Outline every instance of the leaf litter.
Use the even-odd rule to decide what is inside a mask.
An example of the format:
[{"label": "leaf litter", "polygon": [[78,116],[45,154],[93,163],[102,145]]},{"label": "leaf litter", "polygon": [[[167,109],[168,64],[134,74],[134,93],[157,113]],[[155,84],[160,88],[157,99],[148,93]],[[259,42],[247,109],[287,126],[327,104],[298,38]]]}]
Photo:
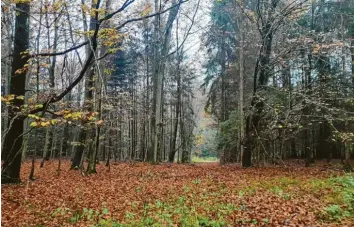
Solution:
[{"label": "leaf litter", "polygon": [[[3,185],[1,194],[2,216],[2,226],[115,226],[111,224],[99,225],[99,220],[114,220],[122,226],[145,226],[159,223],[155,226],[353,226],[353,216],[347,215],[340,218],[330,218],[324,210],[335,202],[334,190],[332,186],[328,185],[329,179],[344,175],[342,172],[315,167],[305,168],[294,165],[286,168],[282,167],[267,167],[243,169],[235,165],[220,166],[216,163],[190,165],[170,164],[151,165],[146,163],[113,163],[109,169],[103,165],[97,165],[97,174],[82,176],[79,171],[70,170],[70,161],[62,161],[60,176],[57,172],[57,161],[46,162],[45,168],[39,168],[38,161],[35,172],[36,180],[32,181],[26,180],[31,166],[28,161],[23,164],[21,175],[23,182],[19,185]],[[79,215],[86,211],[86,216]],[[97,212],[96,218],[91,217]],[[339,204],[345,209],[345,204]]]}]

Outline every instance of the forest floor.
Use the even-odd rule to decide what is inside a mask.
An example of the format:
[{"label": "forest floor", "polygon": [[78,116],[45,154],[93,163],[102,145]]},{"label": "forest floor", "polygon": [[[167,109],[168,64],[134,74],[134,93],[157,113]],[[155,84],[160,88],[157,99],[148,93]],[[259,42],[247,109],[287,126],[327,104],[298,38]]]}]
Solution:
[{"label": "forest floor", "polygon": [[217,163],[207,163],[191,165],[167,164],[153,165],[142,163],[112,163],[110,170],[102,164],[97,166],[97,174],[82,176],[79,171],[69,170],[70,164],[67,160],[60,165],[62,170],[59,176],[57,170],[58,161],[46,162],[44,168],[40,168],[37,161],[35,181],[27,181],[31,162],[24,162],[22,169],[22,185],[3,185],[1,194],[2,226],[159,226],[354,226],[354,175],[344,173],[334,167],[328,168],[324,163],[308,168],[302,168],[302,164],[294,161],[285,166],[280,167],[271,166],[267,167],[243,169],[235,165],[221,166]]}]

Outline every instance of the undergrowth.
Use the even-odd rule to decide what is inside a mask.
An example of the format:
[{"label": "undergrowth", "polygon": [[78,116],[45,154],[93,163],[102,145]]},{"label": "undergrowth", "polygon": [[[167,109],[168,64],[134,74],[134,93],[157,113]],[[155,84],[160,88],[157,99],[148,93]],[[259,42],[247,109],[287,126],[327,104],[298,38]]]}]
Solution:
[{"label": "undergrowth", "polygon": [[325,201],[330,204],[324,209],[323,213],[323,217],[330,220],[339,221],[344,218],[349,218],[354,221],[354,174],[346,174],[346,175],[329,179],[326,183],[331,186],[331,192],[325,197]]},{"label": "undergrowth", "polygon": [[83,222],[95,227],[127,227],[134,226],[138,227],[153,226],[175,226],[175,224],[185,227],[196,227],[201,226],[218,227],[227,226],[228,224],[227,216],[234,211],[238,209],[241,209],[230,203],[224,203],[218,200],[218,196],[223,196],[223,193],[198,194],[193,187],[198,185],[202,182],[198,179],[192,181],[190,186],[184,186],[182,195],[172,200],[164,201],[156,200],[156,202],[144,204],[140,206],[133,202],[131,211],[126,211],[123,220],[117,221],[110,217],[108,210],[104,208],[100,211],[95,211],[91,209],[84,208],[81,212],[74,212],[67,208],[59,208],[53,212],[52,216],[57,217],[61,215],[62,217],[66,216],[67,221],[72,223]]},{"label": "undergrowth", "polygon": [[[126,211],[123,220],[116,220],[111,217],[107,208],[103,208],[100,210],[94,210],[85,208],[80,211],[73,211],[68,208],[59,208],[52,213],[53,218],[60,216],[66,217],[66,221],[72,223],[83,222],[95,227],[123,227],[134,226],[138,227],[149,226],[172,226],[176,225],[186,227],[194,227],[203,226],[218,227],[231,225],[236,223],[230,223],[229,215],[235,212],[241,212],[247,209],[247,204],[238,205],[234,203],[226,203],[218,198],[227,196],[228,191],[224,190],[209,192],[204,192],[198,189],[202,181],[199,179],[194,179],[191,184],[183,186],[183,192],[179,196],[165,201],[157,200],[153,202],[139,205],[136,203],[132,202],[132,210]],[[327,222],[339,222],[342,220],[351,220],[354,215],[354,178],[352,173],[342,176],[323,179],[308,179],[303,182],[295,179],[284,177],[267,181],[251,184],[238,191],[238,196],[240,201],[248,196],[253,196],[259,190],[266,190],[286,200],[290,200],[296,196],[302,196],[298,192],[305,193],[317,193],[318,198],[326,205],[323,209],[319,211],[319,218]],[[235,220],[237,224],[266,224],[270,221],[266,219],[261,221],[254,219]]]}]

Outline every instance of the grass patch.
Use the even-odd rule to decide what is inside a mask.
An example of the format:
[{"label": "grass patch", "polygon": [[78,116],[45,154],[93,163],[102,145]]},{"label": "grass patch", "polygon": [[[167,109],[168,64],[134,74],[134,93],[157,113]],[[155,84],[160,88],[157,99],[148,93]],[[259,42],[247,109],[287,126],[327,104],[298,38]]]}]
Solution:
[{"label": "grass patch", "polygon": [[53,218],[65,217],[67,222],[74,223],[81,223],[88,226],[103,227],[134,227],[157,226],[173,226],[194,227],[202,226],[217,227],[227,226],[229,224],[228,216],[233,212],[242,209],[234,204],[225,202],[219,199],[226,195],[224,191],[212,192],[206,192],[202,190],[198,190],[201,182],[198,178],[189,184],[184,186],[181,194],[164,201],[159,200],[149,203],[137,205],[137,203],[132,202],[132,209],[125,212],[123,220],[118,221],[110,217],[108,209],[104,208],[99,211],[85,208],[80,211],[73,211],[68,208],[59,208],[52,213]]},{"label": "grass patch", "polygon": [[207,162],[217,162],[219,161],[217,157],[203,157],[193,156],[192,158],[192,162],[198,163]]},{"label": "grass patch", "polygon": [[325,196],[325,201],[330,204],[324,209],[324,217],[330,220],[335,220],[340,221],[338,220],[349,218],[354,220],[354,174],[347,174],[340,177],[332,178],[327,180],[327,184],[329,184],[332,192]]}]

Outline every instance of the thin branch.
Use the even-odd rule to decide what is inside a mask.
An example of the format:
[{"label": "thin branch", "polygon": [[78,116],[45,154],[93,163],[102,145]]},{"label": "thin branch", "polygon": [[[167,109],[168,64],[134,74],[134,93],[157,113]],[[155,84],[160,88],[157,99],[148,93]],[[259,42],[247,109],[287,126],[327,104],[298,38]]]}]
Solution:
[{"label": "thin branch", "polygon": [[139,21],[149,18],[159,15],[163,14],[174,8],[179,6],[184,3],[190,1],[188,0],[184,0],[186,1],[181,1],[178,3],[162,11],[148,15],[143,17],[130,19],[124,22],[116,28],[118,30],[122,28],[127,24],[133,22]]},{"label": "thin branch", "polygon": [[74,50],[76,50],[82,47],[87,45],[90,42],[86,41],[82,43],[76,46],[75,46],[63,51],[51,53],[47,52],[49,53],[40,53],[31,55],[31,57],[42,56],[54,56],[63,55],[68,53]]}]

